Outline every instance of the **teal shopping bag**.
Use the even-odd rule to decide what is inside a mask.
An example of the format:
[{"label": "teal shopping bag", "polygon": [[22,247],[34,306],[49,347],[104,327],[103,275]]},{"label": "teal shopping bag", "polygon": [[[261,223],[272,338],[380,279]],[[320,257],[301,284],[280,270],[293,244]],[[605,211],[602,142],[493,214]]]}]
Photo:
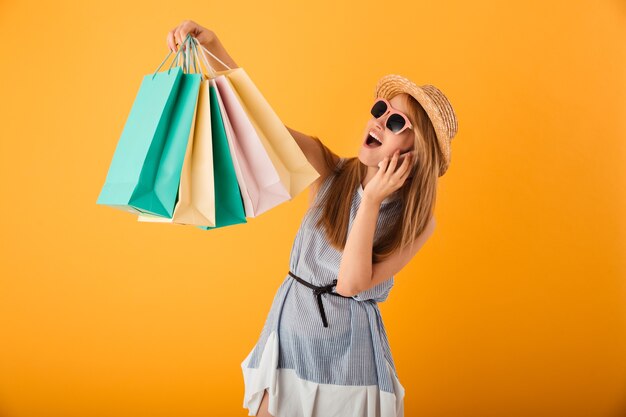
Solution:
[{"label": "teal shopping bag", "polygon": [[218,102],[217,93],[214,85],[210,85],[209,88],[211,115],[211,127],[212,135],[214,178],[216,226],[196,226],[202,229],[208,230],[231,225],[243,223],[247,223],[244,206],[230,151],[220,107]]},{"label": "teal shopping bag", "polygon": [[[188,74],[179,66],[172,67],[168,70],[145,76],[135,99],[114,153],[104,185],[96,203],[136,213],[146,213],[167,217],[172,217],[177,196],[183,162],[191,128],[201,80],[201,74]],[[183,49],[181,45],[176,55]],[[166,57],[157,70],[164,64]]]}]

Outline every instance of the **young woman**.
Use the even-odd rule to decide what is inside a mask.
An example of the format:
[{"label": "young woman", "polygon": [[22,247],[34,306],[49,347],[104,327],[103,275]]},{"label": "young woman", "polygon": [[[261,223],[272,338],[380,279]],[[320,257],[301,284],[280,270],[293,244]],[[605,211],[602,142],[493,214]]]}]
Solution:
[{"label": "young woman", "polygon": [[[291,249],[289,271],[278,288],[258,341],[241,364],[245,388],[243,406],[249,410],[249,415],[281,417],[398,417],[404,415],[404,388],[398,378],[385,329],[377,303],[385,301],[394,282],[394,277],[415,255],[434,231],[435,221],[433,216],[438,178],[446,172],[450,161],[450,141],[457,131],[457,121],[450,103],[440,90],[431,85],[418,86],[400,75],[387,75],[379,80],[370,110],[371,116],[359,141],[358,157],[339,157],[331,151],[318,138],[287,128],[320,176],[310,187],[310,205],[303,219]],[[174,52],[189,32],[230,68],[238,67],[212,31],[186,20],[168,34],[167,43]],[[216,68],[220,65],[209,56]]]}]

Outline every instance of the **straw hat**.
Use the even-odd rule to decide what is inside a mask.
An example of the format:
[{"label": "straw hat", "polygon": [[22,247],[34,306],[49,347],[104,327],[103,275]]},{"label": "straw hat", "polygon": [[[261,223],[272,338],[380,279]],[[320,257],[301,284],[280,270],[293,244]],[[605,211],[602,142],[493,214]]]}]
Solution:
[{"label": "straw hat", "polygon": [[398,94],[403,93],[409,94],[417,100],[423,107],[432,122],[437,137],[439,148],[443,157],[440,167],[439,176],[442,176],[447,170],[450,163],[451,154],[450,143],[452,138],[456,135],[458,127],[457,119],[451,104],[444,94],[436,87],[428,84],[420,86],[417,85],[405,77],[395,74],[389,74],[382,77],[378,82],[375,89],[375,97],[382,97],[388,100]]}]

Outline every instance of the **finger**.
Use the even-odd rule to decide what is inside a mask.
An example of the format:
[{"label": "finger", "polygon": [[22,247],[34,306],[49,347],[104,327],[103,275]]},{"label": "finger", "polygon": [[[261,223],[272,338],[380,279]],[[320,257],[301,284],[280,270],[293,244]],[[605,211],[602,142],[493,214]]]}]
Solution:
[{"label": "finger", "polygon": [[400,166],[396,172],[401,176],[410,168],[410,164],[412,159],[412,153],[408,153],[404,155],[402,162]]},{"label": "finger", "polygon": [[188,44],[189,43],[185,43],[187,39],[188,30],[185,28],[184,28],[180,30],[181,43],[185,52]]},{"label": "finger", "polygon": [[176,29],[174,37],[175,37],[177,44],[179,47],[183,46],[183,50],[185,50],[185,46],[184,43],[187,33],[183,26],[181,25]]},{"label": "finger", "polygon": [[411,153],[411,155],[407,157],[407,161],[404,162],[402,166],[402,172],[401,176],[404,177],[408,176],[411,172],[413,166],[412,161],[414,157]]},{"label": "finger", "polygon": [[414,163],[415,158],[416,160],[416,155],[414,151],[410,151],[406,156],[407,161],[406,159],[407,169],[408,167],[409,171]]},{"label": "finger", "polygon": [[399,150],[397,150],[392,156],[389,165],[388,169],[386,170],[386,174],[387,178],[391,177],[391,176],[394,172],[397,165],[397,163],[399,155]]},{"label": "finger", "polygon": [[400,188],[405,183],[408,178],[410,178],[410,174],[411,172],[412,171],[408,170],[407,171],[403,173],[403,174],[399,179]]},{"label": "finger", "polygon": [[182,43],[180,37],[180,26],[176,28],[174,32],[174,39],[176,43],[177,47],[181,45]]},{"label": "finger", "polygon": [[176,39],[174,35],[176,34],[176,28],[175,28],[171,30],[170,31],[167,35],[167,42],[170,47],[171,50],[175,52],[178,47],[176,45]]},{"label": "finger", "polygon": [[390,157],[386,156],[378,163],[379,169],[377,173],[378,174],[382,175],[386,171],[388,164],[389,158]]},{"label": "finger", "polygon": [[185,20],[183,24],[181,26],[181,37],[183,41],[185,41],[188,35],[193,36],[195,31],[194,29],[195,23],[189,20]]},{"label": "finger", "polygon": [[401,184],[406,173],[411,170],[408,169],[408,165],[405,160],[400,166],[391,176],[389,179],[390,182],[398,181]]},{"label": "finger", "polygon": [[176,50],[176,46],[174,36],[174,29],[172,29],[168,34],[166,38],[166,41],[168,46],[171,51],[175,52]]},{"label": "finger", "polygon": [[419,158],[416,152],[412,157],[412,161],[410,169],[410,171],[414,172],[415,171],[417,166],[418,166]]},{"label": "finger", "polygon": [[189,32],[190,28],[190,24],[188,20],[186,20],[181,23],[179,32],[181,43],[184,42],[186,37]]},{"label": "finger", "polygon": [[415,163],[416,155],[416,151],[409,151],[401,155],[402,159],[402,164],[400,165],[404,165],[405,162],[404,161],[408,159],[407,163],[409,164],[413,164]]},{"label": "finger", "polygon": [[189,21],[191,20],[186,20],[181,24],[181,28],[183,28],[186,34],[187,33],[191,30],[191,29],[193,26],[193,22]]},{"label": "finger", "polygon": [[408,155],[405,158],[403,162],[394,174],[392,178],[392,180],[394,179],[398,181],[401,185],[410,173],[411,171],[411,164],[410,159],[413,157]]},{"label": "finger", "polygon": [[410,166],[408,167],[408,171],[411,172],[415,172],[417,157],[416,155],[412,155],[411,160]]},{"label": "finger", "polygon": [[399,167],[403,167],[401,166],[405,164],[405,162],[410,155],[410,152],[405,153],[401,154],[398,157],[398,163]]}]

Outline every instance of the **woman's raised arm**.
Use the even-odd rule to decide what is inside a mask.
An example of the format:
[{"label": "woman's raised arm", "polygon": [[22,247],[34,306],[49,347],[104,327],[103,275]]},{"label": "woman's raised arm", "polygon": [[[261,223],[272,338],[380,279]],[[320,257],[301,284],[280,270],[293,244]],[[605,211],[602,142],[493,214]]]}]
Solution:
[{"label": "woman's raised arm", "polygon": [[[330,173],[331,167],[335,166],[339,159],[339,157],[321,142],[319,138],[305,134],[285,126],[291,134],[309,162],[322,177],[324,177]],[[332,161],[327,159],[332,157]]]},{"label": "woman's raised arm", "polygon": [[[174,52],[178,50],[178,45],[181,45],[188,34],[193,36],[205,47],[213,54],[231,68],[237,68],[238,66],[234,60],[229,54],[215,33],[211,30],[202,26],[191,20],[185,20],[169,32],[166,39],[168,47]],[[285,126],[293,137],[309,162],[320,175],[323,178],[330,173],[330,167],[335,167],[339,160],[339,157],[321,142],[319,138],[305,134]],[[227,69],[218,61],[209,54],[205,54],[211,66],[220,71]]]}]

